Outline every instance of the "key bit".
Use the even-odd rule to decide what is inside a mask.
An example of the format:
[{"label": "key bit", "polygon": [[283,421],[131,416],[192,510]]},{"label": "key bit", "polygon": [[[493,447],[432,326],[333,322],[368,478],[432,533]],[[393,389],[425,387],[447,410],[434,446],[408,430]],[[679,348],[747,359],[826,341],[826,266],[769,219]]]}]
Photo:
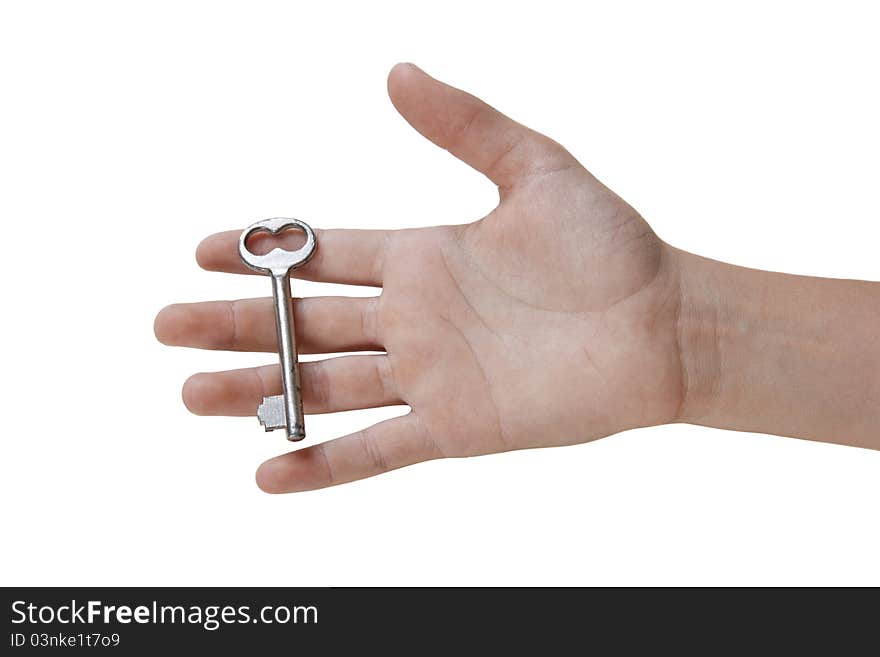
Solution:
[{"label": "key bit", "polygon": [[257,416],[261,424],[264,428],[266,432],[286,427],[286,422],[285,403],[283,395],[268,397],[264,397],[261,403],[257,409]]},{"label": "key bit", "polygon": [[[257,416],[266,431],[285,428],[289,440],[296,441],[305,438],[304,419],[301,396],[289,275],[290,271],[306,263],[312,256],[316,247],[316,240],[313,230],[304,222],[290,218],[273,218],[254,223],[242,232],[239,242],[239,254],[242,262],[255,271],[271,276],[272,281],[283,395],[265,398],[257,410]],[[256,232],[261,231],[277,234],[288,228],[298,228],[306,234],[306,243],[295,251],[288,251],[277,247],[264,255],[256,255],[249,251],[246,244],[247,239]]]}]

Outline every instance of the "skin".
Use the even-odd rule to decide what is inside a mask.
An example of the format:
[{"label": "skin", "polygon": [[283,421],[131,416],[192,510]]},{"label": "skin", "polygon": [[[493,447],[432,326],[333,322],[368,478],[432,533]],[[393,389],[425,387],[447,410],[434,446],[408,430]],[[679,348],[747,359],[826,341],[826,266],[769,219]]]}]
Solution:
[{"label": "skin", "polygon": [[[389,75],[388,88],[394,106],[418,132],[487,176],[498,188],[501,202],[489,215],[471,224],[395,231],[317,230],[319,247],[313,259],[293,275],[310,280],[381,287],[381,295],[373,298],[322,297],[294,300],[297,340],[301,354],[383,350],[382,355],[350,355],[301,364],[305,412],[322,413],[397,404],[408,404],[412,412],[337,439],[267,460],[257,471],[257,485],[271,493],[309,490],[348,482],[434,458],[471,456],[507,450],[582,443],[628,429],[678,421],[880,448],[880,352],[871,328],[880,325],[880,286],[874,283],[808,278],[743,269],[683,252],[663,243],[635,210],[600,183],[559,144],[509,119],[475,97],[433,79],[411,64],[400,64]],[[267,298],[172,305],[158,313],[155,334],[165,344],[210,349],[276,351],[273,303]],[[183,385],[184,404],[194,413],[208,415],[252,415],[263,396],[281,393],[278,366],[196,374]],[[197,261],[207,270],[247,274],[237,255],[238,230],[211,235],[198,246]],[[298,235],[287,234],[250,244],[253,251],[298,247]]]}]

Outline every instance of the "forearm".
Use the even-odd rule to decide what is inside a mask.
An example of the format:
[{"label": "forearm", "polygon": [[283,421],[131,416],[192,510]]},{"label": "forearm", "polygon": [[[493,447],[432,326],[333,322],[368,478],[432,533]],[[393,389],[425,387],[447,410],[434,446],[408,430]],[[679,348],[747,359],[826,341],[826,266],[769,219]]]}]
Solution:
[{"label": "forearm", "polygon": [[683,381],[680,421],[728,429],[761,432],[880,449],[880,283],[795,276],[743,268],[676,251],[681,289],[679,331]]}]

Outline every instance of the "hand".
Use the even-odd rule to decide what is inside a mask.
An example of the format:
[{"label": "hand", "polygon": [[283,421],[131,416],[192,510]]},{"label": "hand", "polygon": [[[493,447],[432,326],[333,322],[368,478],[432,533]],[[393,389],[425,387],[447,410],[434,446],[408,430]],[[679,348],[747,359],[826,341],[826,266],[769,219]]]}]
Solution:
[{"label": "hand", "polygon": [[[673,421],[682,403],[682,379],[676,327],[680,293],[674,254],[631,207],[595,179],[559,144],[518,124],[472,96],[433,79],[412,65],[397,65],[389,76],[389,93],[396,108],[419,132],[489,177],[499,187],[501,203],[488,216],[468,225],[393,231],[318,230],[319,247],[313,260],[294,275],[312,280],[382,287],[381,296],[372,298],[309,298],[295,301],[295,321],[301,354],[379,349],[387,354],[346,356],[300,365],[306,413],[321,413],[397,404],[409,404],[412,412],[338,439],[268,460],[257,472],[258,485],[270,493],[306,490],[352,481],[425,460],[584,442],[630,428]],[[260,351],[276,350],[272,299],[170,305],[156,317],[156,334],[163,343],[203,348]],[[194,413],[212,415],[251,415],[263,396],[280,394],[280,375],[277,366],[195,375],[186,382],[182,396]],[[199,247],[196,259],[205,269],[248,274],[238,260],[236,231],[209,236]]]}]

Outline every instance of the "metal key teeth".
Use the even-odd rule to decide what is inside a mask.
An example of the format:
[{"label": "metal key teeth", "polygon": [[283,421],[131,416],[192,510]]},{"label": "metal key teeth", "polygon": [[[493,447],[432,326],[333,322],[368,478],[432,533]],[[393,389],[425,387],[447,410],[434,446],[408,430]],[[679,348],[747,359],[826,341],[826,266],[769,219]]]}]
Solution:
[{"label": "metal key teeth", "polygon": [[285,400],[283,395],[268,397],[264,397],[257,410],[257,416],[261,424],[263,425],[266,432],[286,427]]},{"label": "metal key teeth", "polygon": [[[277,429],[287,428],[286,403],[284,395],[279,395],[270,397],[264,397],[260,405],[257,410],[257,416],[266,433]],[[295,422],[292,427],[292,431],[287,438],[292,441],[299,441],[305,437],[304,425],[300,422]]]}]

